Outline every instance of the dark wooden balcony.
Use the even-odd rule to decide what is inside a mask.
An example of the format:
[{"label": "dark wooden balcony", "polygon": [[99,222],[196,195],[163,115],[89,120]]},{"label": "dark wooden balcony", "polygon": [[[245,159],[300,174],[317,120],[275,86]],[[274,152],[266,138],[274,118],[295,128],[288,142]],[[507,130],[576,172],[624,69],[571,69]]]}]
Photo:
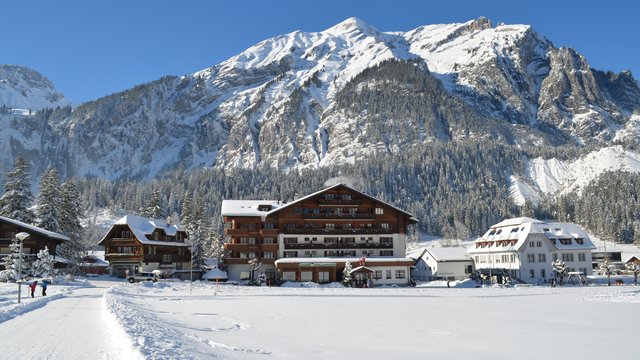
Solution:
[{"label": "dark wooden balcony", "polygon": [[297,250],[320,249],[326,249],[324,250],[333,249],[393,249],[393,243],[357,243],[295,243],[285,244],[284,247],[285,250]]},{"label": "dark wooden balcony", "polygon": [[325,199],[321,198],[320,200],[319,198],[319,204],[323,206],[341,205],[344,206],[357,206],[362,204],[362,200],[360,199]]},{"label": "dark wooden balcony", "polygon": [[279,233],[278,229],[260,229],[259,231],[260,235],[265,236],[277,236]]},{"label": "dark wooden balcony", "polygon": [[181,262],[190,262],[191,258],[190,255],[176,255],[172,254],[171,253],[170,258],[165,259],[162,254],[158,254],[154,255],[144,255],[143,257],[143,261],[146,262],[168,263]]},{"label": "dark wooden balcony", "polygon": [[123,261],[132,262],[136,262],[140,261],[141,256],[140,254],[126,253],[109,253],[105,254],[105,259],[110,262],[116,262]]},{"label": "dark wooden balcony", "polygon": [[312,220],[316,219],[325,220],[323,219],[340,220],[366,219],[374,220],[374,214],[364,213],[308,213],[303,215],[304,219],[308,219]]},{"label": "dark wooden balcony", "polygon": [[312,228],[294,228],[292,229],[285,229],[284,232],[286,234],[309,234],[324,235],[356,235],[379,234],[390,234],[394,233],[394,229],[370,228],[362,228],[340,229]]},{"label": "dark wooden balcony", "polygon": [[237,235],[244,236],[256,236],[260,235],[260,230],[256,229],[236,229],[234,228],[230,229],[224,229],[225,235],[232,236],[239,236]]}]

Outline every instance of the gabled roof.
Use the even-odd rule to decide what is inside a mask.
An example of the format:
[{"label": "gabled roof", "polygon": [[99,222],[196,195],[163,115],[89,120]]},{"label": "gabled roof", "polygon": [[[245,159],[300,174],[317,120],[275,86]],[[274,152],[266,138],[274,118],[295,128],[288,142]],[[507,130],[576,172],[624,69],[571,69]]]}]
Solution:
[{"label": "gabled roof", "polygon": [[472,261],[467,254],[467,249],[463,247],[433,247],[431,248],[426,248],[426,250],[431,256],[435,260],[439,262],[456,261]]},{"label": "gabled roof", "polygon": [[347,189],[359,195],[369,199],[383,204],[409,217],[411,221],[417,223],[418,221],[414,216],[414,215],[399,208],[385,202],[374,197],[368,195],[352,188],[344,184],[335,184],[335,185],[328,187],[316,192],[290,202],[268,212],[266,215],[267,216],[271,215],[279,211],[292,206],[292,205],[297,204],[303,201],[328,191],[331,190],[342,187]]},{"label": "gabled roof", "polygon": [[50,231],[28,224],[6,217],[0,216],[0,221],[10,223],[18,227],[25,229],[27,233],[31,232],[36,233],[40,235],[64,241],[68,241],[70,240],[67,236],[54,232]]},{"label": "gabled roof", "polygon": [[[547,222],[525,217],[520,218],[508,219],[492,226],[482,237],[477,239],[474,243],[478,243],[502,241],[506,245],[476,248],[475,246],[468,249],[467,253],[478,253],[502,251],[518,251],[524,246],[529,235],[534,234],[541,235],[551,240],[556,240],[552,250],[591,250],[596,248],[587,233],[579,226],[573,223]],[[558,239],[572,239],[571,244],[567,245],[562,244]],[[514,245],[504,242],[505,240],[516,241]],[[582,239],[582,245],[573,240],[578,238]]]},{"label": "gabled roof", "polygon": [[184,231],[174,224],[168,224],[165,220],[145,218],[138,216],[128,215],[116,221],[109,231],[98,244],[102,244],[107,238],[113,227],[120,225],[124,225],[128,226],[135,236],[142,244],[149,245],[180,246],[188,246],[188,244],[181,242],[159,241],[155,240],[151,240],[146,236],[152,234],[157,229],[163,230],[168,236],[175,236],[177,232],[182,232]]},{"label": "gabled roof", "polygon": [[282,206],[282,203],[274,200],[223,200],[221,211],[222,216],[250,216],[261,217],[266,215],[269,211],[263,211],[257,209],[261,206],[269,206],[273,209]]}]

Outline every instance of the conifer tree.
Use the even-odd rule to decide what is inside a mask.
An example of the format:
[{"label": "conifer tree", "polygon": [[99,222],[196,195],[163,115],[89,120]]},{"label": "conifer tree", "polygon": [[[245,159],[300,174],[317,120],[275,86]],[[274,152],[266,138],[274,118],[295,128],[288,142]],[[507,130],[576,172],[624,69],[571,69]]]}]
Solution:
[{"label": "conifer tree", "polygon": [[37,203],[36,214],[37,218],[36,223],[37,226],[50,231],[57,232],[61,232],[60,223],[61,215],[60,211],[62,203],[62,197],[60,187],[60,181],[58,171],[54,168],[49,168],[44,173],[40,182],[40,191],[37,198]]},{"label": "conifer tree", "polygon": [[[19,251],[20,246],[18,242],[17,238],[14,237],[11,244],[9,246],[10,250],[10,254],[4,258],[2,265],[4,266],[4,270],[0,271],[0,281],[5,282],[14,282],[20,278],[22,278],[18,276],[18,260],[20,256]],[[24,253],[21,262],[21,271],[23,275],[28,268]]]},{"label": "conifer tree", "polygon": [[152,191],[151,195],[148,201],[143,208],[140,209],[140,215],[147,218],[156,219],[161,219],[165,217],[165,212],[163,211],[162,200],[159,190],[156,186]]},{"label": "conifer tree", "polygon": [[352,278],[351,274],[352,268],[351,262],[347,261],[344,268],[343,273],[343,278],[342,282],[344,286],[350,287],[352,282]]},{"label": "conifer tree", "polygon": [[59,210],[60,217],[59,224],[61,233],[69,237],[70,241],[64,243],[58,248],[58,252],[61,256],[78,261],[81,260],[88,245],[84,238],[84,230],[79,220],[83,217],[83,211],[78,189],[72,181],[65,181],[61,187],[61,206]]},{"label": "conifer tree", "polygon": [[45,246],[45,248],[39,251],[37,255],[37,260],[33,263],[32,267],[32,271],[35,276],[44,277],[51,277],[54,273],[54,257],[51,255],[49,253],[48,247]]},{"label": "conifer tree", "polygon": [[0,215],[29,224],[33,223],[34,217],[33,212],[29,209],[33,201],[33,196],[31,189],[30,167],[28,161],[19,155],[15,161],[14,170],[8,173],[4,186],[4,193],[0,199]]}]

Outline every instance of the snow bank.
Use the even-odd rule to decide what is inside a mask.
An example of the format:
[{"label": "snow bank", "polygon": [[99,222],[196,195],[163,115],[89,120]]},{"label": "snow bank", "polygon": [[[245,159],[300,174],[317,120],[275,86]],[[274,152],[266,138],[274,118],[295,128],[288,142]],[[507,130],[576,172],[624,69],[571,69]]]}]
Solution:
[{"label": "snow bank", "polygon": [[21,286],[22,296],[21,303],[17,302],[18,285],[14,283],[10,283],[0,284],[0,323],[11,319],[17,316],[41,307],[47,304],[48,302],[62,298],[76,286],[84,286],[83,282],[65,282],[56,285],[50,284],[48,287],[48,296],[41,296],[41,288],[39,284],[36,290],[36,297],[32,299],[29,295],[28,285],[24,284]]},{"label": "snow bank", "polygon": [[344,287],[341,283],[335,282],[324,284],[320,284],[312,282],[291,282],[289,281],[284,283],[279,287],[290,288],[341,288],[345,288]]}]

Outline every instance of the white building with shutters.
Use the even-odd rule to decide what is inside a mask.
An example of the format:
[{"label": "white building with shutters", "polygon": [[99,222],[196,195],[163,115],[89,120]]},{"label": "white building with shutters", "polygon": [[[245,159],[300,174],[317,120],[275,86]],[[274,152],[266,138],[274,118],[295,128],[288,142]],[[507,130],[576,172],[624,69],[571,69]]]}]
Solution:
[{"label": "white building with shutters", "polygon": [[475,269],[485,274],[490,268],[496,274],[502,271],[531,284],[544,283],[553,277],[552,263],[557,259],[564,261],[568,270],[574,272],[578,271],[586,275],[592,275],[592,259],[591,252],[595,247],[586,232],[576,224],[572,223],[547,222],[525,217],[506,220],[492,226],[482,237],[477,239],[467,252],[475,263]]}]

